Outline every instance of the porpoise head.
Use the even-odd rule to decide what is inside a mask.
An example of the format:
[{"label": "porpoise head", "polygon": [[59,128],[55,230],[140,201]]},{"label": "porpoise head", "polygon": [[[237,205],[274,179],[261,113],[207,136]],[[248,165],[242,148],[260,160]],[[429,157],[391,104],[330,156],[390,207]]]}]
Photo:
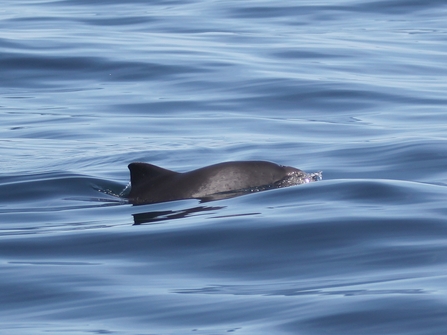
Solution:
[{"label": "porpoise head", "polygon": [[310,174],[296,168],[288,166],[284,166],[286,174],[285,178],[275,183],[275,186],[280,187],[284,187],[302,184],[309,183],[314,181],[318,181],[322,179],[322,172],[310,173]]}]

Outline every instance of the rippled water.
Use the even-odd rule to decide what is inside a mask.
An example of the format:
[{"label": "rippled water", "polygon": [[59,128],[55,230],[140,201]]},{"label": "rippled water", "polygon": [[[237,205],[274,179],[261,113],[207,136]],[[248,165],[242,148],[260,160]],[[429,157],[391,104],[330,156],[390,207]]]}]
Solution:
[{"label": "rippled water", "polygon": [[[199,1],[18,1],[4,1],[0,17],[0,327],[7,334],[228,334],[445,334],[447,330],[447,145],[447,43],[446,5],[441,1]],[[183,173],[210,164],[235,160],[267,160],[312,172],[323,170],[323,181],[208,202],[186,200],[134,207],[118,196],[129,184],[128,163],[141,160]]]}]

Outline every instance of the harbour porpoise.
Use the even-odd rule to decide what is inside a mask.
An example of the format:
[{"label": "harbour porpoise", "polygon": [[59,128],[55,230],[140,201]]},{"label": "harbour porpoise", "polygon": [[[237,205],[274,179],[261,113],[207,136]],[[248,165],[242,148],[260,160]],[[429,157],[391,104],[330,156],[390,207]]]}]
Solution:
[{"label": "harbour porpoise", "polygon": [[131,204],[146,204],[185,199],[215,200],[267,189],[283,187],[306,183],[321,179],[321,173],[308,174],[301,170],[292,167],[279,165],[271,162],[263,161],[233,161],[208,166],[184,173],[180,173],[162,168],[151,164],[137,162],[127,165],[130,171],[131,189],[128,199]]}]

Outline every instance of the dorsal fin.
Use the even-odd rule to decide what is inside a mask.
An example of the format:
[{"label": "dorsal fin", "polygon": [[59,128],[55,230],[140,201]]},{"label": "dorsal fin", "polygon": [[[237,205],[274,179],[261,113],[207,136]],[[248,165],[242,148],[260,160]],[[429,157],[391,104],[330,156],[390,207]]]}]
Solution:
[{"label": "dorsal fin", "polygon": [[136,162],[128,165],[129,171],[130,169],[130,174],[131,186],[135,187],[141,184],[149,181],[152,179],[157,178],[163,176],[167,176],[177,174],[176,172],[156,166],[151,164],[145,163]]}]

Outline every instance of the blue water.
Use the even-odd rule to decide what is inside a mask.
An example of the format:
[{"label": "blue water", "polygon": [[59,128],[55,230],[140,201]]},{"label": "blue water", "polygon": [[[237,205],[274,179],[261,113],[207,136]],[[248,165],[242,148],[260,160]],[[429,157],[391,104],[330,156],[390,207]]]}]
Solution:
[{"label": "blue water", "polygon": [[[12,0],[1,3],[0,25],[0,332],[6,334],[254,334],[353,334],[443,335],[447,333],[447,6],[443,1],[412,0],[350,1],[161,1],[78,0],[52,1]],[[267,160],[313,172],[323,170],[323,181],[205,203],[193,199],[135,207],[117,197],[129,184],[128,163],[141,160],[180,172],[230,160]]]}]

